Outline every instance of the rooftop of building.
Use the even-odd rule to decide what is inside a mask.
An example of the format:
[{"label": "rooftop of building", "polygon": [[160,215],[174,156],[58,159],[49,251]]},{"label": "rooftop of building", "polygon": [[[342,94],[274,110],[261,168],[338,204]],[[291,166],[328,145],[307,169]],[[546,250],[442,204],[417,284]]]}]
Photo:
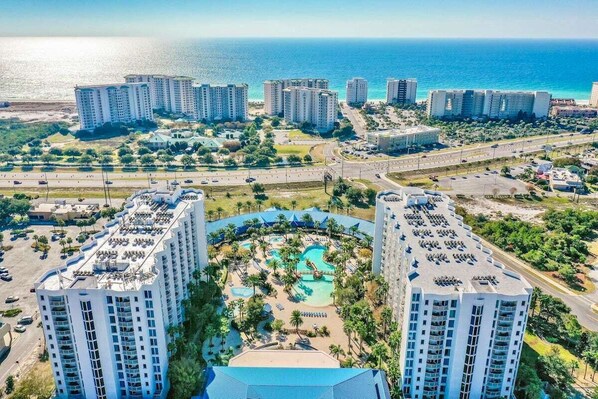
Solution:
[{"label": "rooftop of building", "polygon": [[548,172],[552,181],[557,181],[581,182],[580,176],[573,172],[565,168],[553,168]]},{"label": "rooftop of building", "polygon": [[265,80],[264,83],[273,83],[287,81],[303,81],[307,80],[316,81],[328,81],[328,79],[320,78],[284,78],[280,79],[275,79]]},{"label": "rooftop of building", "polygon": [[432,292],[440,294],[450,294],[455,292],[472,293],[497,293],[509,295],[525,294],[532,286],[518,274],[507,269],[492,257],[492,251],[484,246],[481,241],[463,221],[462,217],[455,213],[455,206],[447,195],[438,192],[409,187],[404,187],[399,190],[380,192],[377,197],[385,206],[390,217],[388,220],[399,233],[398,240],[404,240],[411,255],[411,267],[408,275],[411,286],[420,288],[425,292]]},{"label": "rooftop of building", "polygon": [[546,91],[540,90],[508,90],[486,89],[434,89],[429,92],[462,92],[469,91],[486,93],[487,92],[495,93],[516,94],[528,94],[543,93],[550,94]]},{"label": "rooftop of building", "polygon": [[63,201],[58,201],[54,202],[41,202],[34,205],[30,212],[43,212],[50,213],[73,212],[78,212],[82,213],[89,212],[95,212],[99,210],[99,204],[97,203],[92,204],[78,203],[74,204]]},{"label": "rooftop of building", "polygon": [[116,290],[136,290],[144,283],[151,283],[157,275],[154,254],[163,248],[163,241],[171,236],[171,230],[177,223],[179,219],[192,203],[203,198],[203,193],[199,190],[177,188],[170,190],[144,190],[131,197],[127,202],[123,211],[115,215],[114,219],[105,225],[105,229],[93,236],[92,241],[81,248],[81,253],[63,266],[45,273],[37,282],[36,288],[41,289],[55,290],[71,288],[76,289],[87,289],[102,288]]},{"label": "rooftop of building", "polygon": [[368,398],[391,399],[383,371],[360,368],[299,368],[273,367],[269,368],[257,367],[212,367],[207,370],[206,392],[198,399],[301,399],[305,398],[316,399],[361,399]]},{"label": "rooftop of building", "polygon": [[79,85],[75,86],[75,90],[96,89],[100,88],[117,87],[143,86],[147,86],[149,84],[146,82],[140,82],[126,83],[120,82],[118,83],[103,84],[89,85]]},{"label": "rooftop of building", "polygon": [[243,352],[229,360],[229,367],[266,367],[311,368],[340,368],[340,362],[333,357],[323,352],[314,350],[249,350]]},{"label": "rooftop of building", "polygon": [[398,136],[415,134],[420,133],[436,132],[440,133],[440,129],[435,127],[431,127],[423,125],[419,125],[417,126],[409,127],[398,129],[394,129],[382,130],[367,132],[371,135],[386,136]]},{"label": "rooftop of building", "polygon": [[223,88],[230,87],[243,88],[247,88],[249,84],[243,83],[237,83],[221,84],[201,83],[202,84],[197,84],[193,86],[196,87],[214,87],[214,88],[218,87]]}]

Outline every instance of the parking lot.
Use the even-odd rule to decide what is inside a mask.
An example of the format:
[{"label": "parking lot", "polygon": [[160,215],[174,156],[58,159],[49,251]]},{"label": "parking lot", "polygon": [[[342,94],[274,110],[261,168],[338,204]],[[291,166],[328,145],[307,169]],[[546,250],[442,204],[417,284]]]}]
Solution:
[{"label": "parking lot", "polygon": [[[438,185],[446,192],[455,194],[472,195],[492,195],[505,194],[512,195],[512,192],[522,194],[527,193],[527,184],[515,178],[501,176],[497,169],[492,171],[479,172],[470,174],[444,177],[439,177]],[[521,166],[512,168],[511,172],[514,177],[523,171],[525,167]]]}]

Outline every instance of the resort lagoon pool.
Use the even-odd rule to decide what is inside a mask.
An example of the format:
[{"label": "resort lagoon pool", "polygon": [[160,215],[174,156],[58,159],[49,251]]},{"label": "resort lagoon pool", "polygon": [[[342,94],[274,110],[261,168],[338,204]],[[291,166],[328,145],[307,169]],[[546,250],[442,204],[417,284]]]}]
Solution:
[{"label": "resort lagoon pool", "polygon": [[232,287],[231,290],[232,295],[236,297],[246,298],[250,298],[253,294],[253,288],[249,287]]},{"label": "resort lagoon pool", "polygon": [[243,248],[247,250],[250,250],[251,246],[251,243],[249,242],[245,242],[247,243],[244,243],[240,246]]},{"label": "resort lagoon pool", "polygon": [[[327,247],[320,245],[309,245],[300,256],[297,268],[298,272],[302,274],[301,280],[294,285],[296,293],[295,298],[299,301],[311,306],[326,306],[332,304],[333,278],[334,266],[326,262],[323,257]],[[321,279],[314,279],[312,272],[313,270],[307,266],[307,260],[311,261],[319,271],[324,273]],[[270,258],[265,262],[268,263],[273,259],[280,260],[280,254],[277,248],[269,251]]]}]

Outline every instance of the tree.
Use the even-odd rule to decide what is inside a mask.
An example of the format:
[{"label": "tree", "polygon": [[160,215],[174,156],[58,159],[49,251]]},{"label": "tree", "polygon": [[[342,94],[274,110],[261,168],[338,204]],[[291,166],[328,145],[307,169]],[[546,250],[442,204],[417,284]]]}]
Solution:
[{"label": "tree", "polygon": [[247,283],[253,287],[253,295],[257,294],[256,293],[256,286],[257,286],[261,285],[262,281],[260,275],[258,274],[252,274],[247,277]]},{"label": "tree", "polygon": [[6,380],[6,384],[5,391],[7,394],[11,394],[14,390],[15,386],[15,381],[14,376],[10,375],[9,375]]},{"label": "tree", "polygon": [[290,324],[296,329],[296,333],[299,337],[300,336],[299,332],[299,328],[303,323],[303,321],[300,310],[293,310],[292,315],[291,313]]},{"label": "tree", "polygon": [[511,170],[509,166],[505,165],[501,168],[500,172],[501,176],[506,177],[510,177],[511,175]]},{"label": "tree", "polygon": [[182,358],[183,359],[171,361],[169,366],[168,375],[173,393],[173,397],[180,398],[188,398],[193,396],[197,391],[200,385],[202,365],[197,361],[186,357]]},{"label": "tree", "polygon": [[135,157],[132,155],[127,153],[120,156],[119,157],[120,163],[126,166],[129,166],[135,162]]},{"label": "tree", "polygon": [[185,169],[186,169],[194,165],[195,165],[195,161],[193,157],[191,155],[187,154],[186,154],[181,157],[181,161]]},{"label": "tree", "polygon": [[282,331],[284,327],[284,321],[280,319],[277,319],[272,322],[272,327],[273,331],[275,331],[280,334]]},{"label": "tree", "polygon": [[377,362],[377,367],[379,370],[382,366],[382,363],[386,358],[388,355],[388,349],[385,343],[381,342],[376,342],[372,347],[372,356],[373,356],[377,359],[378,363]]},{"label": "tree", "polygon": [[542,386],[542,382],[534,369],[524,362],[522,361],[518,371],[514,392],[515,391],[517,398],[532,399],[540,397]]},{"label": "tree", "polygon": [[145,166],[153,165],[155,162],[155,157],[151,154],[145,154],[140,157],[140,163]]},{"label": "tree", "polygon": [[337,344],[332,344],[329,346],[330,354],[333,356],[337,359],[342,355],[343,357],[345,354],[345,353],[341,346]]}]

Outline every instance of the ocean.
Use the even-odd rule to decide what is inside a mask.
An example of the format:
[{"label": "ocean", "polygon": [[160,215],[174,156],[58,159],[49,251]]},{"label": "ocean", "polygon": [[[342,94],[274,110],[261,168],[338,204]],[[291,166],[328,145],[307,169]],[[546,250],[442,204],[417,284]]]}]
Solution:
[{"label": "ocean", "polygon": [[353,77],[363,77],[369,81],[369,99],[385,99],[385,82],[388,77],[405,78],[415,77],[418,81],[418,99],[425,99],[429,89],[476,88],[550,91],[555,96],[588,101],[592,81],[598,81],[598,40],[521,40],[463,39],[181,39],[80,37],[62,38],[0,38],[0,100],[74,100],[73,87],[77,85],[121,82],[127,73],[143,73],[187,75],[197,78],[199,83],[248,83],[250,100],[263,100],[263,80],[270,79],[304,77],[328,78],[332,89],[338,90],[340,100],[345,97],[345,81]]}]

